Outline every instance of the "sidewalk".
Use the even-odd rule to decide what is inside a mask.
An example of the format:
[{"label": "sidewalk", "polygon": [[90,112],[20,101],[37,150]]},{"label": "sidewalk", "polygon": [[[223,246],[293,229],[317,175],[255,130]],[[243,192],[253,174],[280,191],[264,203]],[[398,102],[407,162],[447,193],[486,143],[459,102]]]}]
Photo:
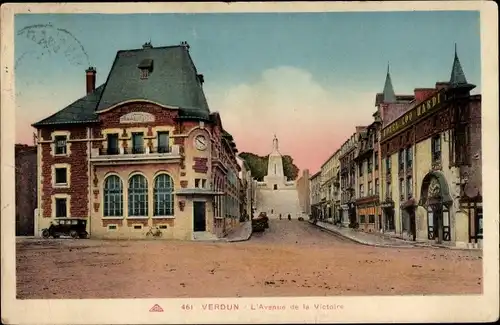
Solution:
[{"label": "sidewalk", "polygon": [[[348,239],[357,243],[365,245],[380,247],[407,248],[416,247],[416,243],[400,239],[383,237],[379,235],[354,230],[350,228],[340,227],[327,223],[318,221],[315,225],[316,226],[332,232]],[[314,225],[310,220],[309,222]]]},{"label": "sidewalk", "polygon": [[239,226],[234,229],[230,231],[224,239],[228,242],[236,242],[249,240],[252,234],[252,225],[251,221],[242,222]]},{"label": "sidewalk", "polygon": [[[358,231],[345,227],[341,227],[328,223],[317,221],[316,226],[344,237],[360,244],[381,247],[405,248],[418,247],[422,248],[423,247],[442,248],[456,250],[478,250],[478,248],[474,248],[458,247],[419,241],[414,241],[377,233],[369,233]],[[314,225],[310,220],[309,222]]]}]

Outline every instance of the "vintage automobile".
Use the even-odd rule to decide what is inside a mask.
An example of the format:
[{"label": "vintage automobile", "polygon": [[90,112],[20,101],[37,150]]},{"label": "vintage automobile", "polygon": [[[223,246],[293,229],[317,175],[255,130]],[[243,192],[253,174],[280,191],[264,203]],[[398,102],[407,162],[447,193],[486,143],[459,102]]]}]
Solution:
[{"label": "vintage automobile", "polygon": [[261,212],[258,217],[253,218],[252,221],[252,225],[253,231],[257,232],[261,232],[265,230],[267,228],[269,228],[268,221],[269,219],[266,212]]},{"label": "vintage automobile", "polygon": [[42,230],[42,238],[48,238],[52,236],[54,238],[58,238],[61,236],[69,236],[75,239],[78,238],[88,238],[88,233],[86,229],[87,220],[78,218],[69,218],[65,219],[55,219],[48,228]]}]

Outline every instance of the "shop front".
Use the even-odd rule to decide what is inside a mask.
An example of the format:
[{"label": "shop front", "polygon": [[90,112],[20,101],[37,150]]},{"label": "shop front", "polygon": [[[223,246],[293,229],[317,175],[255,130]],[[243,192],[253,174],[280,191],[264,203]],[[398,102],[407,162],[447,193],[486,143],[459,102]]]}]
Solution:
[{"label": "shop front", "polygon": [[392,233],[390,232],[395,232],[395,216],[394,201],[391,201],[393,200],[389,198],[382,202],[380,206],[382,211],[382,231]]},{"label": "shop front", "polygon": [[428,239],[437,243],[449,242],[452,241],[451,234],[450,211],[453,201],[449,193],[448,185],[444,176],[441,172],[434,171],[427,174],[423,180],[421,190],[421,198],[419,204],[425,208],[427,212],[427,235]]}]

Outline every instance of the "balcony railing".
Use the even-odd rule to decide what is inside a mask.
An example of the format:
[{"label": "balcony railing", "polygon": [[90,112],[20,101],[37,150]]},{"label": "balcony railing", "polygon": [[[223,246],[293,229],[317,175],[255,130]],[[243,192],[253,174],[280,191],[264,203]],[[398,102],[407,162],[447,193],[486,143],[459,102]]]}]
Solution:
[{"label": "balcony railing", "polygon": [[98,149],[96,148],[92,149],[91,154],[91,159],[96,161],[107,160],[117,160],[138,159],[142,160],[146,159],[155,158],[162,159],[177,158],[181,157],[179,145],[174,145],[172,146],[142,147],[116,148],[102,148]]}]

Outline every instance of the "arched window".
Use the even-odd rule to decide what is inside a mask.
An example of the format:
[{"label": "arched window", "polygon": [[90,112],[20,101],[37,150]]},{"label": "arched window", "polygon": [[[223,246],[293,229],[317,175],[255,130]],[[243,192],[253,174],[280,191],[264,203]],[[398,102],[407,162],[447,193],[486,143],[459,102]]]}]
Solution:
[{"label": "arched window", "polygon": [[103,214],[105,217],[118,216],[123,216],[123,186],[120,177],[114,175],[110,175],[105,179],[103,192],[104,196],[104,201]]},{"label": "arched window", "polygon": [[148,190],[147,179],[143,176],[138,174],[133,176],[129,179],[128,196],[128,204],[129,216],[148,216]]},{"label": "arched window", "polygon": [[173,194],[174,186],[172,178],[166,174],[160,174],[155,178],[154,187],[154,216],[170,216],[174,215],[174,198]]}]

